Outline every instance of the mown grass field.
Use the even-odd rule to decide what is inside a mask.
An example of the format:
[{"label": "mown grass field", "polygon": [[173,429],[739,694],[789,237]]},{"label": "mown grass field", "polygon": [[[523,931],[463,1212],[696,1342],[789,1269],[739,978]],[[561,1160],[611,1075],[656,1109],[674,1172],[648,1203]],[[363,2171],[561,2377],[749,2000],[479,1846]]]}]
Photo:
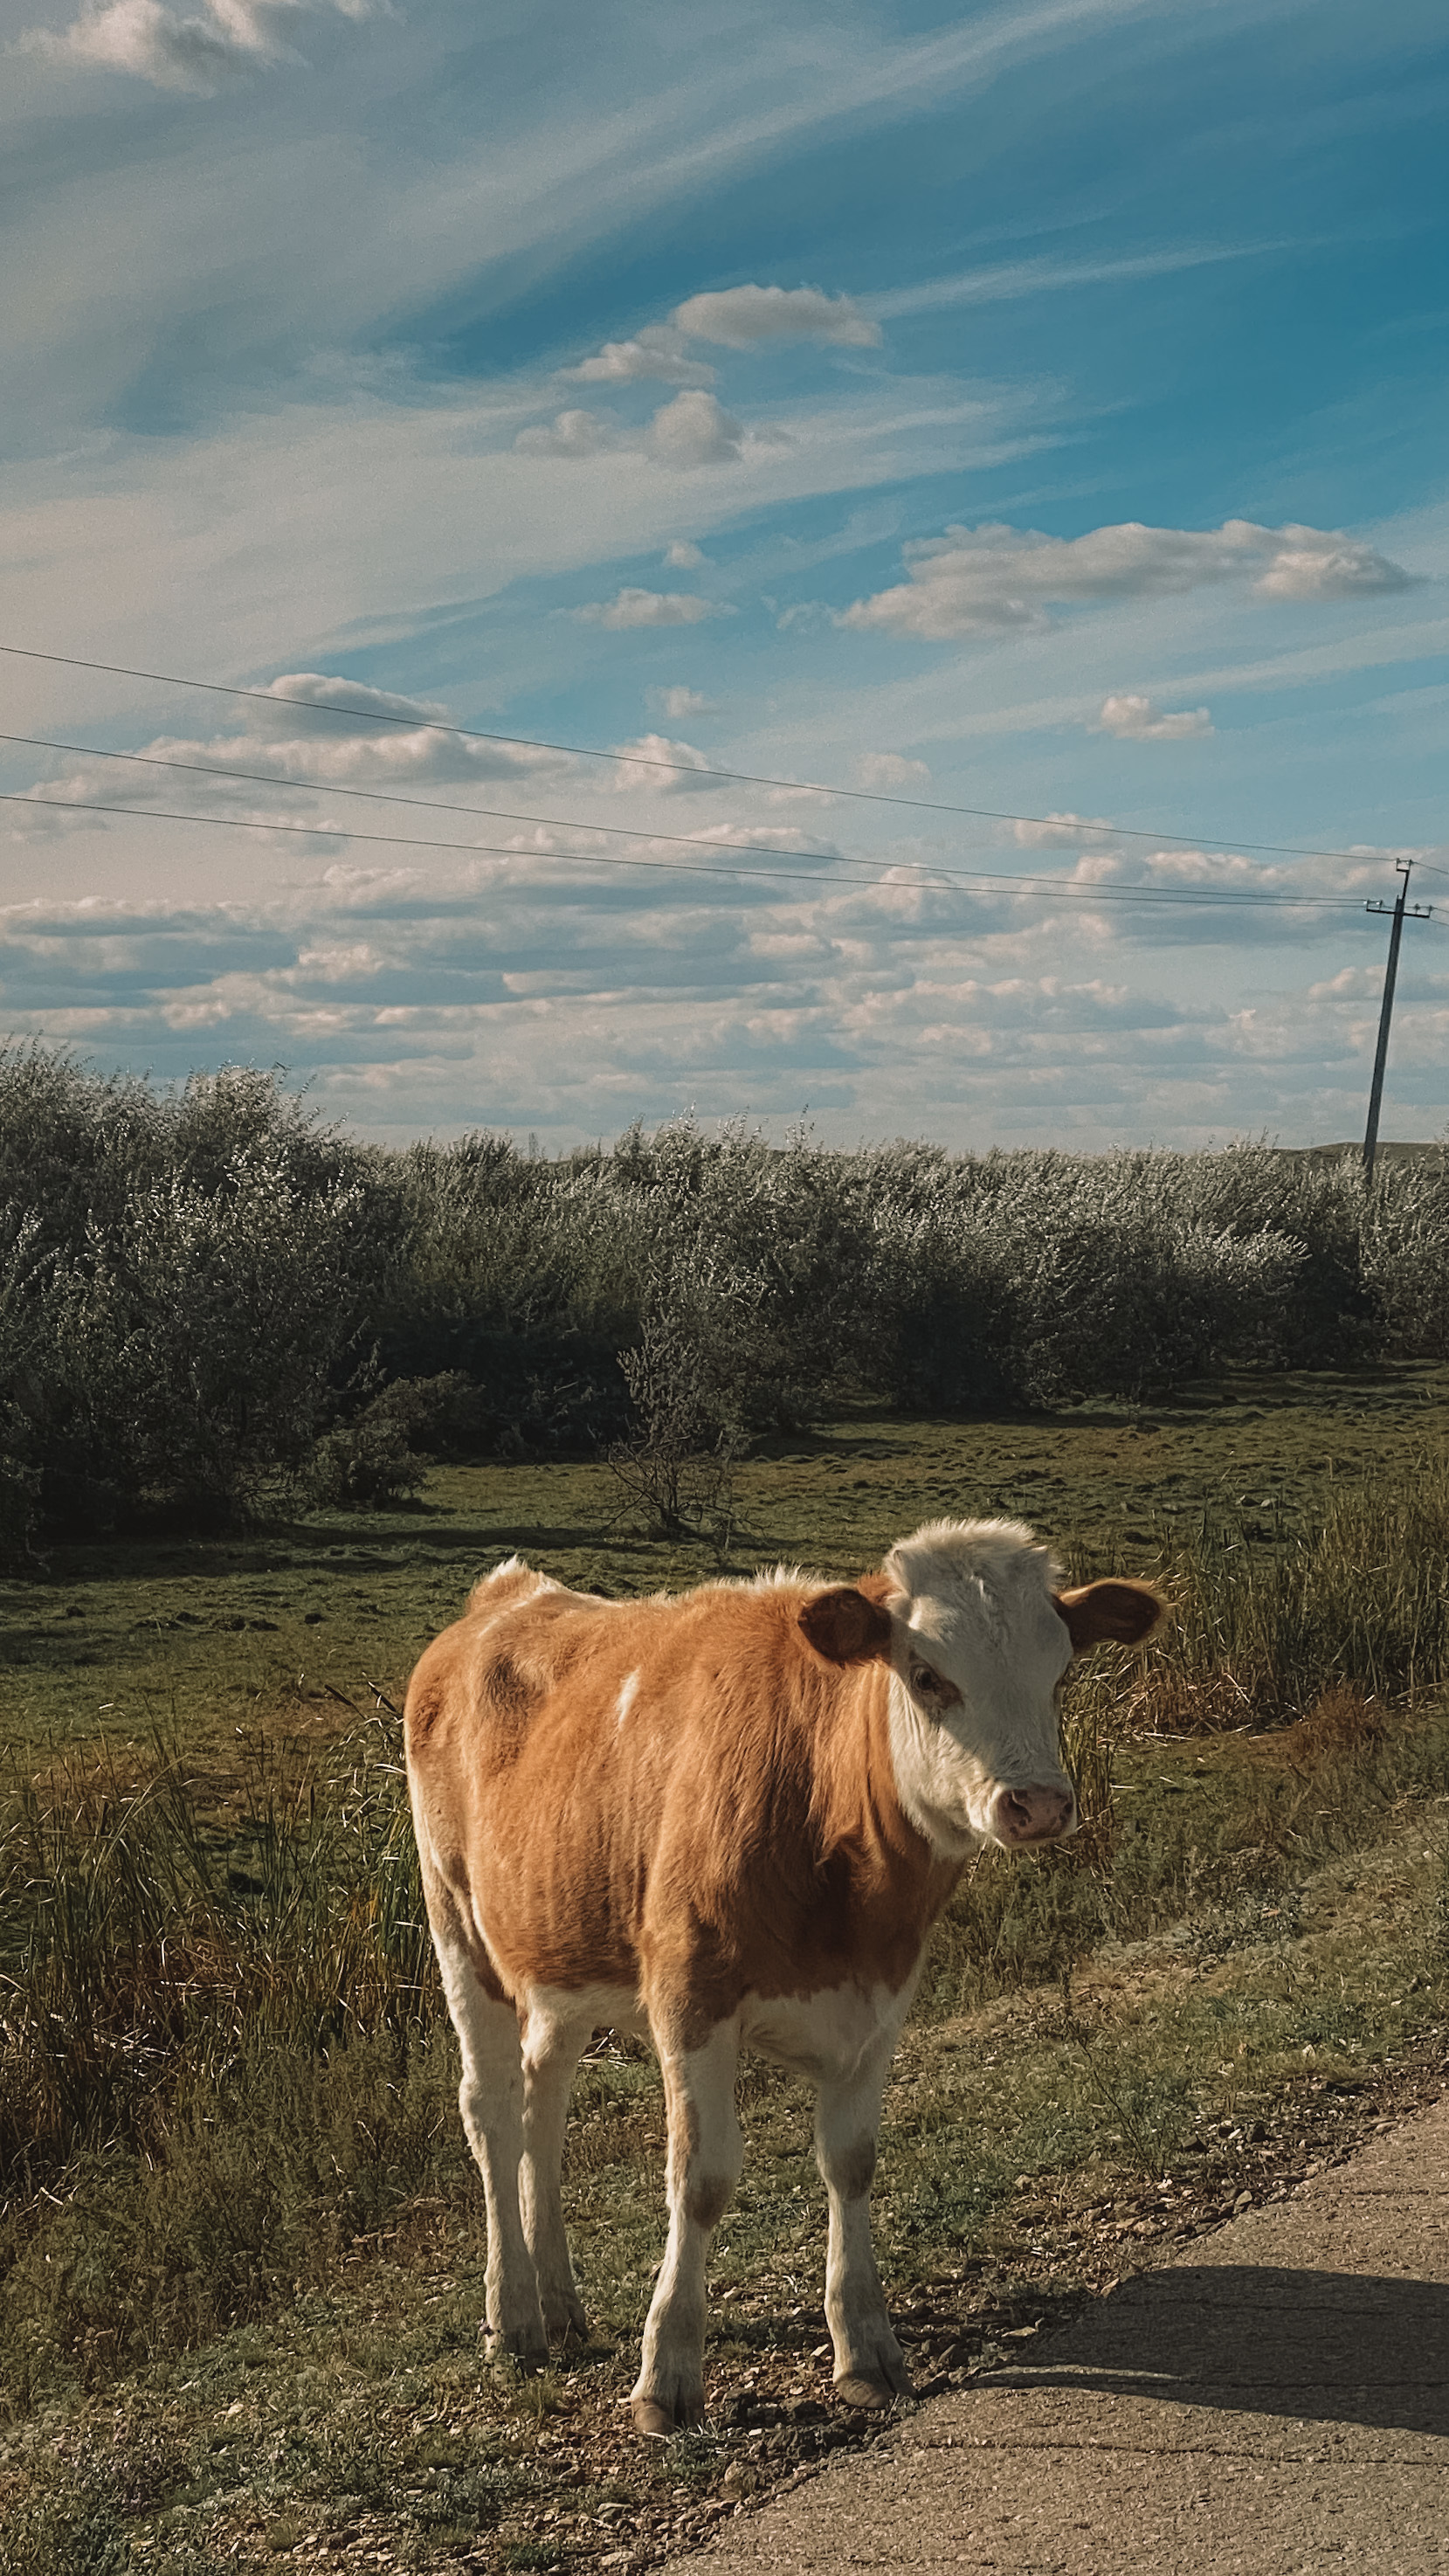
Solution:
[{"label": "mown grass field", "polygon": [[[484,2222],[456,2111],[454,2054],[415,1925],[391,1716],[413,1658],[491,1561],[516,1548],[567,1581],[624,1593],[714,1572],[711,1553],[635,1535],[607,1467],[439,1469],[415,1510],[311,1519],[239,1542],[171,1540],[65,1551],[5,1587],[0,2263],[0,2569],[8,2576],[304,2563],[542,2569],[644,2558],[691,2539],[869,2427],[832,2409],[820,2303],[824,2215],[801,2088],[761,2065],[745,2078],[746,2180],[716,2242],[707,2430],[641,2451],[622,2412],[663,2236],[661,2093],[650,2060],[604,2040],[580,2072],[567,2167],[572,2230],[594,2324],[591,2345],[531,2382],[479,2370]],[[732,1568],[785,1557],[848,1575],[925,1517],[1004,1510],[1029,1519],[1081,1571],[1161,1572],[1183,1607],[1174,1634],[1146,1659],[1106,1660],[1078,1687],[1069,1719],[1088,1791],[1089,1830],[1057,1857],[979,1865],[945,1923],[891,2083],[876,2200],[882,2265],[923,2386],[975,2372],[1114,2276],[1335,2154],[1431,2079],[1442,2058],[1449,1937],[1446,1370],[1408,1366],[1369,1375],[1225,1381],[1163,1405],[945,1425],[862,1414],[743,1465]]]}]

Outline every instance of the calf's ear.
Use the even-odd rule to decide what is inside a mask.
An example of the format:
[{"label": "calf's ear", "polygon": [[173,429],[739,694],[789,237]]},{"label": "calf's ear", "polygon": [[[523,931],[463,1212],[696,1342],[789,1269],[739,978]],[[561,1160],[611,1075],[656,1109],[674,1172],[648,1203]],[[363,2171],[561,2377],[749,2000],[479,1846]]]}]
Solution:
[{"label": "calf's ear", "polygon": [[1146,1639],[1166,1616],[1167,1604],[1150,1584],[1132,1579],[1108,1578],[1052,1596],[1055,1607],[1068,1629],[1074,1651],[1079,1654],[1106,1640],[1137,1645]]},{"label": "calf's ear", "polygon": [[882,1604],[855,1586],[838,1586],[815,1595],[799,1612],[799,1626],[810,1645],[826,1660],[836,1665],[850,1665],[889,1655],[893,1624]]}]

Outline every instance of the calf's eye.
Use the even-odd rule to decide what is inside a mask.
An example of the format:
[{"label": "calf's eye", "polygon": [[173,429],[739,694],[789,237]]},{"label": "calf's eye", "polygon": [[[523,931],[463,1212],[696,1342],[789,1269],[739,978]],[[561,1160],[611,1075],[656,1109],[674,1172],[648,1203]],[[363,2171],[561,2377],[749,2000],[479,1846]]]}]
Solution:
[{"label": "calf's eye", "polygon": [[939,1714],[959,1703],[960,1694],[954,1683],[923,1661],[913,1660],[907,1666],[907,1680],[912,1693]]}]

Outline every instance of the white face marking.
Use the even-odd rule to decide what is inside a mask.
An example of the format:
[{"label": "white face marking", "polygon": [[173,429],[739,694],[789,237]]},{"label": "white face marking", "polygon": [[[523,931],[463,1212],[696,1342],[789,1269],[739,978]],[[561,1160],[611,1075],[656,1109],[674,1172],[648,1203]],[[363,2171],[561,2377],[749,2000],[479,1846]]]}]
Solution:
[{"label": "white face marking", "polygon": [[616,1724],[621,1728],[636,1700],[640,1683],[640,1673],[636,1670],[627,1676],[620,1688],[616,1704]]},{"label": "white face marking", "polygon": [[933,1524],[892,1551],[886,1566],[906,1597],[892,1600],[898,1643],[890,1685],[890,1737],[898,1791],[907,1814],[940,1857],[958,1860],[981,1842],[1031,1838],[1000,1831],[1002,1792],[1037,1791],[1057,1807],[1071,1789],[1061,1764],[1055,1689],[1071,1659],[1070,1637],[1053,1604],[1051,1561],[1021,1524],[996,1523]]}]

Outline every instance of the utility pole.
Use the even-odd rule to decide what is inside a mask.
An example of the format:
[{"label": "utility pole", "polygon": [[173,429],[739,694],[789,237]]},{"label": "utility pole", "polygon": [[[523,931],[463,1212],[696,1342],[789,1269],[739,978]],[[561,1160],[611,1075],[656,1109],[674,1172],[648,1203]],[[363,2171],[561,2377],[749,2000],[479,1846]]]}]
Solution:
[{"label": "utility pole", "polygon": [[[1371,1181],[1373,1176],[1401,934],[1404,920],[1412,861],[1394,863],[1403,881],[1393,907],[1377,900],[1365,902],[1366,913],[1385,915],[1392,912],[1392,924],[1363,1153],[1364,1180]],[[1414,906],[1409,918],[1430,919],[1433,907]]]}]

